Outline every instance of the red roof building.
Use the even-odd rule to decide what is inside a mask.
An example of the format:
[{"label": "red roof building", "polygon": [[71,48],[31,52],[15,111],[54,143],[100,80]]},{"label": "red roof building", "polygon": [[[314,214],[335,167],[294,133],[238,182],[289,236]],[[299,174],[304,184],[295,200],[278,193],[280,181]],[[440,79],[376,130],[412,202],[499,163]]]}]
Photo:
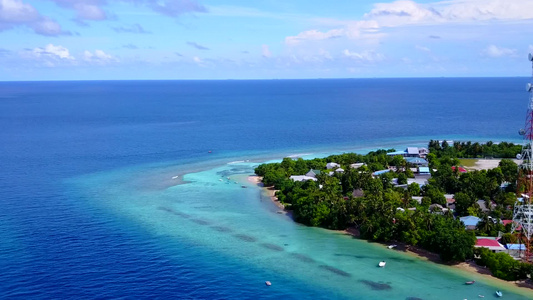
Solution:
[{"label": "red roof building", "polygon": [[494,252],[499,252],[504,251],[507,249],[501,244],[495,240],[490,238],[486,238],[478,237],[476,241],[475,247],[479,248],[480,247],[486,248]]},{"label": "red roof building", "polygon": [[[458,167],[460,169],[458,169],[460,173],[465,173],[468,171],[462,167]],[[455,166],[450,167],[452,168],[452,172],[453,170],[454,172],[456,167]]]},{"label": "red roof building", "polygon": [[[508,223],[509,224],[513,223],[513,220],[501,220],[502,223],[505,227]],[[521,229],[521,225],[519,225],[518,228],[516,228],[517,231],[521,231],[522,227]]]}]

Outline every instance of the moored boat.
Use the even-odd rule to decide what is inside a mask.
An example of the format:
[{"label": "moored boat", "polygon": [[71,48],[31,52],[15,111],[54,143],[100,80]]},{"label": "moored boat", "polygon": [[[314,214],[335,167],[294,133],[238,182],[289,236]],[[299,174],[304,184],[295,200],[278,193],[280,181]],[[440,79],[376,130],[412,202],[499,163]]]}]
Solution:
[{"label": "moored boat", "polygon": [[496,290],[496,294],[498,297],[502,297],[503,295],[503,294],[499,289],[497,292]]},{"label": "moored boat", "polygon": [[381,267],[385,267],[386,263],[385,261],[380,261],[382,262],[379,262],[378,266]]},{"label": "moored boat", "polygon": [[271,282],[270,281],[266,281],[265,283],[267,286],[271,286]]},{"label": "moored boat", "polygon": [[471,281],[468,281],[464,283],[467,285],[471,285],[475,283],[475,280]]}]

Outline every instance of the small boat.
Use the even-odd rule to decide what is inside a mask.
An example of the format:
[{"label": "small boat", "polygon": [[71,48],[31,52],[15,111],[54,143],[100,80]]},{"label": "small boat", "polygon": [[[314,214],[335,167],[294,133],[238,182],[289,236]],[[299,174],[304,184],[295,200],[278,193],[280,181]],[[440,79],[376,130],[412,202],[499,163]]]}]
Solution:
[{"label": "small boat", "polygon": [[386,263],[385,261],[380,261],[382,262],[379,262],[378,266],[381,267],[385,267]]},{"label": "small boat", "polygon": [[464,283],[467,285],[471,285],[475,283],[475,280],[471,281],[468,281]]},{"label": "small boat", "polygon": [[478,295],[479,298],[484,298],[486,296],[482,295]]},{"label": "small boat", "polygon": [[271,282],[270,281],[266,281],[265,283],[267,286],[271,286]]},{"label": "small boat", "polygon": [[502,297],[503,295],[503,293],[502,292],[498,290],[497,292],[496,290],[496,294],[498,297]]},{"label": "small boat", "polygon": [[391,245],[387,246],[388,249],[392,249],[398,246],[396,245]]}]

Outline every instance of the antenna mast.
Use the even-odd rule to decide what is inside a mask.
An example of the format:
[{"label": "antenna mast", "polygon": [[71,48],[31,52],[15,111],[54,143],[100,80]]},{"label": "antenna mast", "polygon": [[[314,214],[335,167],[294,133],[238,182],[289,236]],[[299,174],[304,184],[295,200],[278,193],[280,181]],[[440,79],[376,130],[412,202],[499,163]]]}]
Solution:
[{"label": "antenna mast", "polygon": [[513,218],[513,225],[512,230],[513,232],[521,227],[522,232],[521,236],[525,239],[524,243],[526,248],[525,260],[530,262],[531,256],[531,239],[533,232],[533,207],[532,203],[533,187],[533,55],[530,53],[528,57],[529,61],[532,62],[532,77],[531,82],[526,85],[526,89],[529,94],[529,100],[526,118],[525,128],[520,130],[519,133],[524,136],[521,154],[517,155],[517,159],[523,159],[519,167],[518,185],[519,191],[523,197],[518,199],[515,204]]}]

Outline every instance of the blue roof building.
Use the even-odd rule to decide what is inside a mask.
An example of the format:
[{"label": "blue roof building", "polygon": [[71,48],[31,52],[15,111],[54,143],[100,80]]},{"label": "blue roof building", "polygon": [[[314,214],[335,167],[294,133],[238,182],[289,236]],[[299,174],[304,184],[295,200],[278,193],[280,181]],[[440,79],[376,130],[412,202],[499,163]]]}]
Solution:
[{"label": "blue roof building", "polygon": [[404,159],[408,162],[408,163],[416,165],[422,165],[427,166],[428,164],[428,163],[425,159],[417,157],[408,157]]},{"label": "blue roof building", "polygon": [[430,170],[429,167],[419,167],[418,170],[420,174],[430,174]]},{"label": "blue roof building", "polygon": [[477,225],[481,220],[481,219],[475,216],[464,216],[466,217],[461,217],[460,220],[465,225],[466,229],[475,229]]},{"label": "blue roof building", "polygon": [[371,174],[374,176],[378,176],[384,174],[391,171],[389,170],[391,169],[385,169],[387,170],[382,170],[376,171]]},{"label": "blue roof building", "polygon": [[506,247],[509,250],[520,250],[525,251],[526,249],[525,245],[523,244],[507,244]]}]

